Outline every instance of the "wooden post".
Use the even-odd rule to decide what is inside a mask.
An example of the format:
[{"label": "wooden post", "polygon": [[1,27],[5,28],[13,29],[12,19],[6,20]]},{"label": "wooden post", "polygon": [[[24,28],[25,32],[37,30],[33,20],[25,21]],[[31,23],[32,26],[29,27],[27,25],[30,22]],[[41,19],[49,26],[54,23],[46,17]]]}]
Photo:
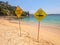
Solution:
[{"label": "wooden post", "polygon": [[20,18],[19,20],[19,25],[20,35],[21,37],[21,27]]},{"label": "wooden post", "polygon": [[40,25],[40,20],[38,23],[38,30],[37,39],[39,43],[39,37]]}]

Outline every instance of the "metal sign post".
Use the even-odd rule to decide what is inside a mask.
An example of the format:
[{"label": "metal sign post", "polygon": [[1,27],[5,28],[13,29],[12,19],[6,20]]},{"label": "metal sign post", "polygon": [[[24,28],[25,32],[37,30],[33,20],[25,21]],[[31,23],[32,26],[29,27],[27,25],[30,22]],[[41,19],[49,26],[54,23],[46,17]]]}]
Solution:
[{"label": "metal sign post", "polygon": [[40,26],[40,20],[38,23],[38,30],[37,39],[39,43],[39,38]]},{"label": "metal sign post", "polygon": [[19,25],[20,35],[21,37],[21,23],[19,18]]},{"label": "metal sign post", "polygon": [[41,20],[42,20],[46,17],[46,13],[40,8],[41,9],[38,9],[36,13],[34,15],[35,17],[38,21],[38,29],[37,40],[39,43],[39,35],[40,37],[39,33],[40,29],[40,24]]},{"label": "metal sign post", "polygon": [[21,37],[21,26],[20,19],[23,12],[21,8],[18,6],[17,5],[15,12],[15,13],[17,16],[19,20],[19,25],[20,35]]}]

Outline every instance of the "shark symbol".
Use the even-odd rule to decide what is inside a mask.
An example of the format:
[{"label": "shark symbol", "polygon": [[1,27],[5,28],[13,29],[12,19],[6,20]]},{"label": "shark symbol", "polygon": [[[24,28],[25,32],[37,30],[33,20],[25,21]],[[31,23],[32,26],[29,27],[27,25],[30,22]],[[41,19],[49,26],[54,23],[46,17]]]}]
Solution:
[{"label": "shark symbol", "polygon": [[36,15],[40,17],[40,16],[44,16],[42,15]]}]

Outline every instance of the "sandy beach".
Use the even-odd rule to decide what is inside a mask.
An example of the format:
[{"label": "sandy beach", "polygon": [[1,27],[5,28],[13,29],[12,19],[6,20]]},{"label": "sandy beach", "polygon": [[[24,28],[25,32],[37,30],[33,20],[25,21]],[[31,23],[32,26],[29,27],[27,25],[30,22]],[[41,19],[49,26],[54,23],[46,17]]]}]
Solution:
[{"label": "sandy beach", "polygon": [[[38,25],[37,27],[38,23],[34,23],[26,22],[21,21],[20,25],[21,27],[21,31],[19,28],[19,24],[14,22],[14,21],[7,20],[3,19],[0,19],[0,45],[38,45],[36,44],[43,45],[60,45],[60,27],[55,25],[49,24],[42,24],[41,22],[40,29],[39,42],[37,42],[37,31]],[[21,37],[20,34],[20,30],[21,32]]]}]

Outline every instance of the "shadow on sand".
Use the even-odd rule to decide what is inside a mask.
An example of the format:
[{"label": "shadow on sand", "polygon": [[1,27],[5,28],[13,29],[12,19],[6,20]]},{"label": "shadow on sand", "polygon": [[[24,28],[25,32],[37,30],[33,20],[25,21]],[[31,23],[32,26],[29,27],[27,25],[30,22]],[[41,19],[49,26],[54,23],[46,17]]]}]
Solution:
[{"label": "shadow on sand", "polygon": [[[44,40],[45,39],[40,39],[39,43],[36,39],[35,39],[28,35],[30,34],[28,32],[24,32],[24,31],[20,34],[22,34],[22,36],[18,35],[19,39],[20,38],[15,44],[16,45],[54,45],[52,42]],[[10,43],[14,41],[13,37],[12,39],[10,39],[9,38],[8,43]]]}]

